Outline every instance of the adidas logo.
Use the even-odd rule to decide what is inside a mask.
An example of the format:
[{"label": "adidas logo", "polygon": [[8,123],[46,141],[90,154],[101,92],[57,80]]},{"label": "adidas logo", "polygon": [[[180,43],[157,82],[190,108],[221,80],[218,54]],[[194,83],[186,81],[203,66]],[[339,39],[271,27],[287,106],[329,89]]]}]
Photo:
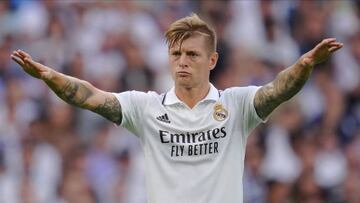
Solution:
[{"label": "adidas logo", "polygon": [[168,123],[172,122],[170,121],[167,114],[165,113],[166,114],[156,117],[157,120],[167,123]]}]

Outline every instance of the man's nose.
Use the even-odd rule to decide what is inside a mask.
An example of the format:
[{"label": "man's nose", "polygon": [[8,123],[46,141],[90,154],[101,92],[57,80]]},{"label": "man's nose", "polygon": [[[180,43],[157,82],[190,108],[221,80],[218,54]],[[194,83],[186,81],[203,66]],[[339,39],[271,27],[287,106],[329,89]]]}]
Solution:
[{"label": "man's nose", "polygon": [[188,66],[186,55],[186,54],[182,54],[180,57],[179,61],[179,65],[182,69],[183,68]]}]

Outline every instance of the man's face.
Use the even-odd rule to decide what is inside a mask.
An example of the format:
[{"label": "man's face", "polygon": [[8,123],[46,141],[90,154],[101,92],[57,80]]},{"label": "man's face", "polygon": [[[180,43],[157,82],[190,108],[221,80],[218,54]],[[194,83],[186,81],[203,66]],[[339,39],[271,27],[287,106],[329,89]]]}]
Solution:
[{"label": "man's face", "polygon": [[209,82],[209,76],[210,72],[215,66],[217,61],[218,55],[216,52],[210,54],[206,44],[205,36],[196,35],[190,37],[182,42],[181,48],[178,43],[169,49],[169,63],[171,67],[171,73],[174,80],[176,86],[182,86],[186,88],[192,88],[200,86],[205,84]]}]

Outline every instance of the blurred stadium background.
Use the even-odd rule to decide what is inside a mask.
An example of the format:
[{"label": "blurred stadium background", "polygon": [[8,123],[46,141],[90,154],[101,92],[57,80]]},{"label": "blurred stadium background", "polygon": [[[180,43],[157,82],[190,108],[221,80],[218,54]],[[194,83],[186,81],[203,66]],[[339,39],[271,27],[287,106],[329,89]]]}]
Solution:
[{"label": "blurred stadium background", "polygon": [[9,57],[12,50],[22,49],[32,54],[33,58],[59,71],[89,81],[100,89],[117,92],[128,90],[154,90],[160,92],[168,90],[172,84],[167,65],[167,48],[162,34],[171,22],[194,11],[215,27],[218,35],[218,48],[220,60],[211,76],[211,81],[220,89],[232,86],[262,85],[272,80],[277,73],[293,63],[300,56],[325,37],[335,37],[346,45],[326,63],[316,68],[311,78],[299,95],[274,112],[269,122],[258,127],[248,141],[244,179],[244,189],[245,203],[360,203],[360,1],[340,0],[287,0],[229,0],[217,1],[163,0],[143,1],[47,0],[29,1],[14,0],[0,2],[0,203],[146,203],[143,156],[137,139],[122,128],[117,127],[93,113],[74,108],[61,101],[41,82],[26,75]]}]

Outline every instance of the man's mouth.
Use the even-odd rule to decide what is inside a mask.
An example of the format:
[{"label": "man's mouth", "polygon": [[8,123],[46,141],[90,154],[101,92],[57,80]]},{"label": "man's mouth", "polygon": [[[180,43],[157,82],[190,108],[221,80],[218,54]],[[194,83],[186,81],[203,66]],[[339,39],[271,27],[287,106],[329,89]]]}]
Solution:
[{"label": "man's mouth", "polygon": [[178,71],[177,74],[182,77],[188,76],[191,75],[189,72],[183,71]]}]

